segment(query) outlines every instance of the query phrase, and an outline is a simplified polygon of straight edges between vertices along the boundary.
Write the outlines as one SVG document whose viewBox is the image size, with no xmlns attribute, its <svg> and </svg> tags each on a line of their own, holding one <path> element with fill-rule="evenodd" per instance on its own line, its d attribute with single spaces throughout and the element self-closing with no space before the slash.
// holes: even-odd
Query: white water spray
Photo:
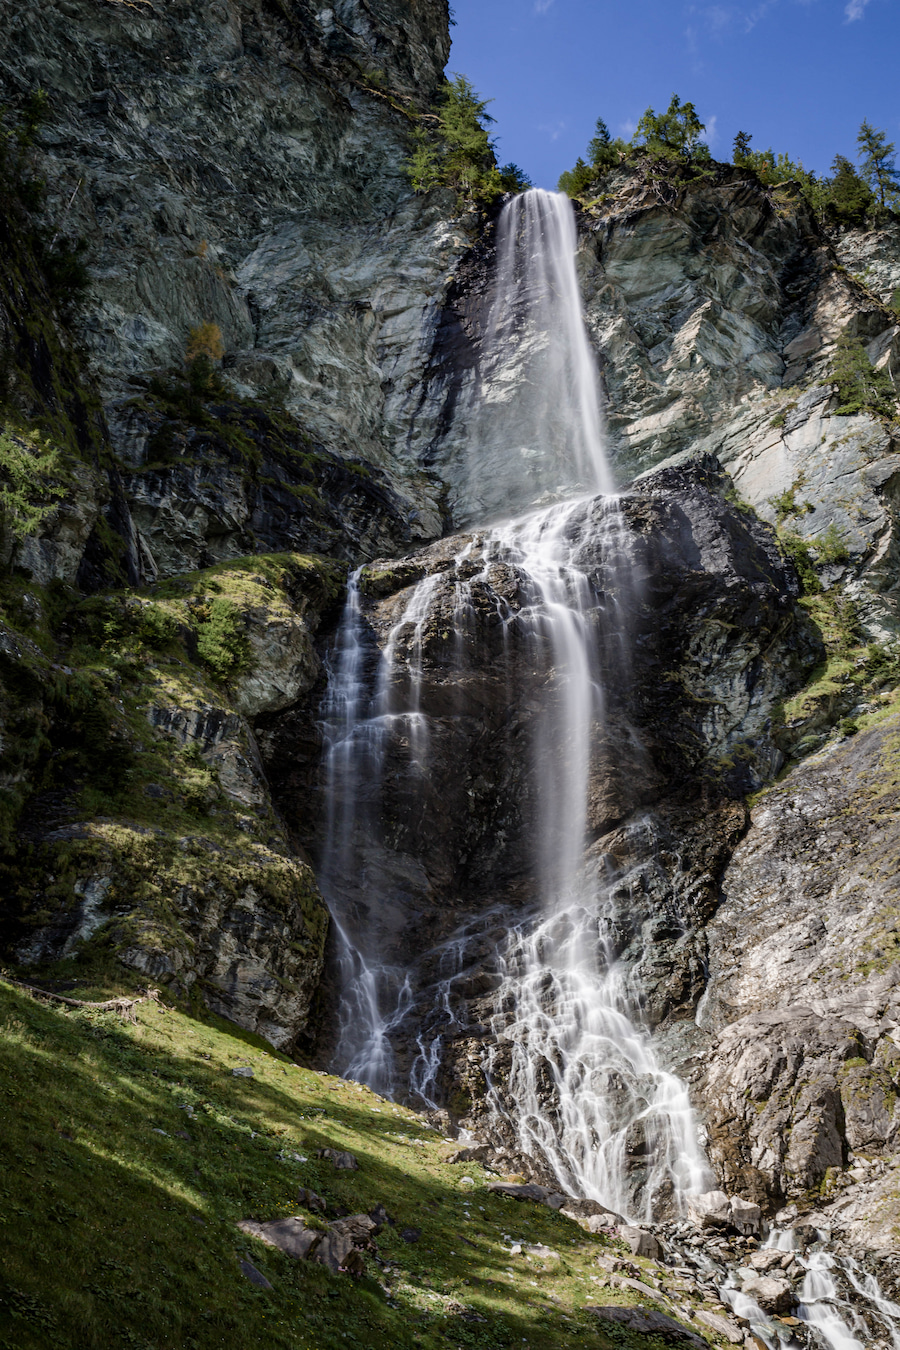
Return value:
<svg viewBox="0 0 900 1350">
<path fill-rule="evenodd" d="M 483 516 L 548 498 L 569 497 L 473 539 L 456 561 L 454 626 L 460 663 L 473 616 L 472 587 L 500 563 L 520 578 L 516 609 L 497 601 L 497 620 L 517 637 L 518 658 L 539 675 L 541 706 L 533 720 L 532 773 L 536 802 L 532 867 L 540 905 L 529 917 L 503 915 L 508 936 L 495 955 L 500 978 L 484 1060 L 492 1110 L 515 1134 L 517 1147 L 567 1190 L 599 1200 L 621 1213 L 648 1218 L 660 1200 L 675 1208 L 707 1178 L 684 1085 L 662 1069 L 637 1018 L 638 1002 L 609 939 L 617 909 L 608 879 L 585 865 L 590 778 L 605 714 L 598 648 L 625 679 L 629 640 L 617 597 L 631 588 L 626 535 L 614 496 L 595 502 L 572 494 L 611 494 L 612 481 L 604 450 L 596 368 L 580 310 L 573 211 L 567 198 L 534 190 L 508 204 L 500 221 L 497 265 L 469 472 L 472 489 Z M 410 975 L 386 960 L 382 909 L 389 909 L 391 896 L 380 890 L 371 838 L 377 834 L 378 788 L 392 744 L 403 741 L 406 773 L 428 778 L 428 725 L 421 709 L 423 633 L 440 578 L 428 576 L 416 587 L 388 638 L 368 694 L 363 690 L 367 651 L 357 585 L 352 583 L 335 655 L 325 713 L 329 807 L 321 882 L 335 915 L 343 996 L 336 1068 L 383 1091 L 399 1091 L 390 1037 L 411 1009 Z M 447 1032 L 463 1027 L 465 1015 L 453 993 L 454 978 L 472 963 L 472 931 L 466 929 L 432 955 L 432 963 L 450 972 L 430 990 L 438 1034 L 421 1034 L 407 1089 L 432 1106 Z M 589 540 L 611 582 L 602 601 L 576 556 Z"/>
<path fill-rule="evenodd" d="M 503 210 L 497 228 L 496 262 L 473 408 L 469 411 L 465 479 L 458 489 L 455 516 L 459 525 L 505 519 L 574 495 L 613 492 L 613 482 L 604 450 L 603 424 L 595 359 L 586 335 L 576 265 L 577 235 L 572 205 L 567 197 L 534 189 L 514 198 Z"/>
</svg>

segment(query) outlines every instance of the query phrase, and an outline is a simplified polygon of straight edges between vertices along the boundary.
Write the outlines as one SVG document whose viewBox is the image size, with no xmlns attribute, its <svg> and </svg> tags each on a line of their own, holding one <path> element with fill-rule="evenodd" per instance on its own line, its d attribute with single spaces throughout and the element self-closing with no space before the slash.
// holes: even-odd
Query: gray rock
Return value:
<svg viewBox="0 0 900 1350">
<path fill-rule="evenodd" d="M 617 1230 L 618 1234 L 628 1245 L 634 1255 L 647 1258 L 656 1261 L 661 1259 L 663 1250 L 659 1241 L 655 1236 L 643 1229 L 628 1225 L 620 1225 Z"/>
<path fill-rule="evenodd" d="M 900 1125 L 895 1087 L 900 1055 L 888 1029 L 895 987 L 893 913 L 900 896 L 893 868 L 884 866 L 899 846 L 896 832 L 882 812 L 884 774 L 896 736 L 895 716 L 799 765 L 754 805 L 751 826 L 723 877 L 723 903 L 709 928 L 710 982 L 702 1022 L 717 1038 L 698 1085 L 708 1111 L 712 1159 L 725 1184 L 774 1209 L 786 1198 L 799 1198 L 841 1174 L 851 1149 L 892 1153 Z M 854 1211 L 853 1225 L 862 1246 L 878 1246 L 896 1211 L 885 1186 Z"/>
<path fill-rule="evenodd" d="M 251 1066 L 240 1066 L 233 1068 L 231 1075 L 248 1078 L 253 1078 L 255 1074 Z"/>
<path fill-rule="evenodd" d="M 699 1308 L 695 1313 L 695 1319 L 715 1334 L 734 1345 L 743 1345 L 745 1340 L 744 1333 L 738 1325 L 725 1317 Z"/>
<path fill-rule="evenodd" d="M 261 1272 L 250 1262 L 242 1259 L 239 1263 L 239 1267 L 245 1278 L 258 1287 L 268 1290 L 274 1288 L 271 1284 Z"/>
<path fill-rule="evenodd" d="M 761 1210 L 759 1205 L 734 1195 L 731 1199 L 731 1218 L 733 1226 L 743 1235 L 757 1235 L 761 1229 Z"/>
<path fill-rule="evenodd" d="M 298 1192 L 298 1202 L 305 1208 L 313 1212 L 323 1214 L 327 1210 L 326 1201 L 313 1190 L 306 1188 L 300 1188 Z"/>
<path fill-rule="evenodd" d="M 746 1258 L 747 1264 L 757 1271 L 764 1274 L 774 1269 L 781 1268 L 784 1253 L 774 1249 L 762 1249 L 762 1250 L 750 1253 Z"/>
<path fill-rule="evenodd" d="M 732 1212 L 730 1198 L 723 1191 L 713 1191 L 687 1198 L 690 1217 L 703 1229 L 717 1229 L 729 1227 L 731 1221 Z"/>
<path fill-rule="evenodd" d="M 335 1170 L 359 1170 L 359 1165 L 354 1155 L 350 1152 L 326 1148 L 316 1150 L 316 1157 L 331 1161 Z"/>
<path fill-rule="evenodd" d="M 307 1259 L 322 1239 L 323 1235 L 319 1230 L 308 1227 L 304 1219 L 298 1216 L 265 1222 L 246 1220 L 239 1221 L 238 1226 L 241 1231 L 271 1246 L 276 1247 L 296 1259 Z"/>
<path fill-rule="evenodd" d="M 591 1313 L 603 1323 L 609 1323 L 646 1336 L 659 1336 L 669 1344 L 690 1346 L 700 1350 L 707 1350 L 709 1343 L 668 1316 L 654 1310 L 626 1307 L 585 1305 L 585 1311 Z"/>
<path fill-rule="evenodd" d="M 768 1275 L 754 1274 L 745 1277 L 742 1282 L 741 1291 L 756 1301 L 765 1312 L 780 1314 L 789 1313 L 797 1301 L 790 1283 L 786 1280 L 778 1279 Z"/>
</svg>

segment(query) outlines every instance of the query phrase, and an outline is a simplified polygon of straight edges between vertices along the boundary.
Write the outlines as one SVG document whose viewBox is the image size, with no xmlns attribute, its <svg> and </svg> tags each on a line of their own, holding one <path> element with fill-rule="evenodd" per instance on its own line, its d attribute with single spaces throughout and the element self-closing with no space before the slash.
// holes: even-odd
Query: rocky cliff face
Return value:
<svg viewBox="0 0 900 1350">
<path fill-rule="evenodd" d="M 782 783 L 764 793 L 752 813 L 750 830 L 733 855 L 722 881 L 723 901 L 707 931 L 710 947 L 710 980 L 697 1021 L 716 1036 L 699 1093 L 709 1114 L 713 1156 L 728 1184 L 777 1206 L 789 1201 L 817 1205 L 828 1227 L 842 1229 L 863 1246 L 891 1248 L 896 1220 L 898 1052 L 896 832 L 897 810 L 897 716 L 892 715 L 796 768 Z"/>
<path fill-rule="evenodd" d="M 36 423 L 60 453 L 45 516 L 28 536 L 3 530 L 0 656 L 6 950 L 24 963 L 120 960 L 289 1047 L 307 1033 L 315 995 L 322 1053 L 330 1038 L 324 908 L 307 859 L 322 846 L 320 698 L 347 562 L 360 563 L 370 662 L 375 662 L 417 582 L 433 578 L 421 652 L 422 704 L 434 718 L 430 796 L 389 764 L 387 829 L 367 842 L 382 905 L 355 894 L 394 960 L 414 970 L 421 1026 L 439 971 L 428 953 L 469 915 L 475 924 L 461 996 L 468 1014 L 442 1068 L 441 1091 L 455 1118 L 479 1126 L 478 1030 L 492 981 L 490 907 L 521 915 L 533 901 L 522 861 L 532 821 L 525 742 L 535 704 L 535 667 L 513 668 L 495 618 L 522 603 L 516 567 L 473 562 L 485 535 L 451 535 L 466 513 L 465 449 L 478 388 L 495 247 L 489 222 L 457 218 L 447 196 L 413 197 L 405 173 L 410 108 L 427 108 L 449 51 L 445 2 L 347 2 L 319 12 L 299 0 L 39 5 L 23 0 L 0 33 L 5 98 L 14 108 L 36 83 L 49 88 L 51 113 L 30 154 L 47 185 L 46 234 L 88 239 L 89 292 L 69 316 L 17 214 L 1 209 L 0 343 L 10 426 L 19 437 Z M 900 327 L 888 303 L 900 280 L 898 224 L 825 234 L 789 184 L 770 190 L 728 165 L 707 179 L 659 186 L 624 174 L 579 218 L 579 270 L 620 482 L 644 473 L 620 501 L 633 585 L 610 576 L 586 506 L 580 555 L 596 589 L 627 609 L 634 668 L 616 684 L 591 783 L 591 865 L 624 877 L 616 937 L 671 1061 L 688 1072 L 722 1184 L 768 1208 L 813 1206 L 864 1246 L 894 1243 L 897 1067 L 893 953 L 896 910 L 895 736 L 898 424 L 870 414 L 839 416 L 828 367 L 840 332 L 861 336 L 875 365 L 898 370 Z M 207 321 L 222 330 L 225 382 L 193 395 L 183 369 L 189 330 Z M 460 586 L 472 589 L 471 626 L 454 638 Z M 786 766 L 786 776 L 745 810 L 745 797 Z M 803 585 L 777 545 L 774 526 L 805 572 Z"/>
<path fill-rule="evenodd" d="M 428 108 L 449 50 L 446 3 L 342 6 L 320 11 L 304 3 L 260 3 L 211 6 L 20 6 L 0 38 L 7 92 L 13 107 L 38 84 L 49 90 L 50 114 L 35 151 L 37 171 L 48 181 L 47 217 L 53 230 L 87 239 L 92 285 L 77 328 L 103 393 L 106 415 L 136 507 L 135 524 L 149 554 L 164 570 L 181 564 L 167 549 L 166 536 L 192 532 L 240 555 L 267 506 L 233 468 L 211 490 L 205 530 L 198 526 L 197 484 L 181 465 L 159 466 L 159 407 L 146 397 L 148 373 L 182 366 L 189 330 L 204 322 L 219 325 L 234 388 L 285 409 L 328 465 L 364 461 L 395 488 L 393 534 L 383 534 L 372 550 L 440 533 L 439 486 L 404 455 L 405 425 L 442 296 L 468 235 L 449 220 L 448 200 L 413 198 L 403 166 L 409 151 L 409 109 Z M 205 461 L 210 447 L 181 444 L 169 458 Z M 270 483 L 286 477 L 269 461 L 260 475 Z"/>
</svg>

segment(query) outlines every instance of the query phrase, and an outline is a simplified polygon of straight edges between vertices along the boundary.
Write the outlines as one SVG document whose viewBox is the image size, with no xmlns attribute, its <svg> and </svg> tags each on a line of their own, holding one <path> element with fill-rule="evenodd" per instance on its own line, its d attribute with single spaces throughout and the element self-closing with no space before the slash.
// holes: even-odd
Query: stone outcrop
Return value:
<svg viewBox="0 0 900 1350">
<path fill-rule="evenodd" d="M 896 999 L 899 897 L 897 875 L 897 718 L 891 715 L 795 768 L 782 784 L 768 789 L 753 808 L 751 825 L 722 878 L 723 902 L 708 929 L 711 978 L 698 1020 L 716 1036 L 697 1092 L 709 1121 L 711 1154 L 726 1185 L 773 1209 L 788 1200 L 827 1208 L 829 1227 L 842 1227 L 866 1246 L 889 1247 L 898 1217 L 894 1187 L 900 1113 L 896 1106 L 900 1083 L 900 1007 Z"/>
<path fill-rule="evenodd" d="M 797 604 L 797 575 L 780 554 L 769 528 L 727 502 L 728 483 L 713 460 L 649 477 L 617 503 L 621 516 L 611 536 L 606 502 L 581 506 L 570 527 L 577 561 L 597 593 L 615 600 L 594 614 L 601 631 L 606 611 L 614 627 L 596 643 L 610 664 L 599 674 L 608 695 L 590 786 L 588 862 L 598 888 L 619 877 L 613 941 L 632 974 L 651 1025 L 690 1015 L 703 988 L 706 952 L 703 930 L 717 903 L 717 881 L 744 826 L 743 793 L 766 778 L 780 760 L 770 736 L 776 705 L 820 656 L 818 641 Z M 361 573 L 367 671 L 390 643 L 398 685 L 414 684 L 420 714 L 428 719 L 427 774 L 407 764 L 402 737 L 382 769 L 351 785 L 357 811 L 353 846 L 328 884 L 362 926 L 378 959 L 408 973 L 414 1007 L 395 1048 L 403 1062 L 444 1006 L 436 994 L 444 944 L 467 917 L 465 963 L 453 987 L 465 1010 L 445 1048 L 442 1094 L 472 1126 L 484 1100 L 475 1080 L 497 981 L 498 934 L 535 905 L 531 840 L 535 833 L 530 750 L 545 655 L 520 660 L 522 644 L 536 640 L 514 623 L 528 583 L 512 559 L 494 558 L 478 535 L 450 538 L 396 561 L 378 560 Z M 296 747 L 314 764 L 317 730 L 301 709 L 267 725 L 261 745 L 278 798 L 298 819 L 310 791 L 309 770 L 298 770 Z M 401 624 L 418 584 L 428 594 L 418 626 Z M 623 669 L 616 662 L 620 625 L 628 630 L 630 658 Z M 307 826 L 310 847 L 324 833 L 313 817 Z M 465 625 L 459 620 L 459 594 L 467 595 Z M 497 620 L 501 610 L 513 616 L 508 629 Z"/>
<path fill-rule="evenodd" d="M 21 611 L 41 644 L 6 629 L 2 649 L 3 698 L 0 704 L 0 738 L 5 764 L 19 764 L 2 782 L 8 797 L 42 780 L 44 791 L 30 792 L 18 839 L 19 857 L 2 863 L 8 906 L 5 918 L 19 962 L 28 967 L 67 957 L 89 963 L 108 956 L 183 995 L 198 995 L 208 1006 L 287 1050 L 305 1030 L 322 968 L 328 917 L 310 866 L 277 812 L 255 738 L 252 718 L 289 707 L 310 690 L 321 676 L 312 636 L 339 585 L 340 569 L 324 561 L 281 555 L 194 576 L 191 585 L 121 602 L 98 597 L 72 616 L 77 638 L 67 640 L 37 606 Z M 216 677 L 203 651 L 222 661 L 233 655 L 243 661 L 229 687 Z M 64 646 L 68 664 L 51 663 L 42 648 Z M 209 616 L 215 603 L 224 627 L 217 631 Z"/>
</svg>

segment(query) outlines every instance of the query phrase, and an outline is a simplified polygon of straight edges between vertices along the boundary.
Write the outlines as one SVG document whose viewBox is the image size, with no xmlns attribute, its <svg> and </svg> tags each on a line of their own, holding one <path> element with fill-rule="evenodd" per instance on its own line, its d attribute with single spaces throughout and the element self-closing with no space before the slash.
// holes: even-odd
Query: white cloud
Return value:
<svg viewBox="0 0 900 1350">
<path fill-rule="evenodd" d="M 635 133 L 637 128 L 637 122 L 627 119 L 618 125 L 618 129 L 620 136 L 624 139 L 631 139 Z"/>
<path fill-rule="evenodd" d="M 862 18 L 868 0 L 850 0 L 846 6 L 845 11 L 847 22 L 852 22 Z"/>
<path fill-rule="evenodd" d="M 552 141 L 556 141 L 562 134 L 566 128 L 566 124 L 563 120 L 552 123 L 539 125 L 537 129 L 542 132 Z"/>
<path fill-rule="evenodd" d="M 718 138 L 717 127 L 717 115 L 713 114 L 706 119 L 704 138 L 707 144 L 713 146 L 716 142 Z"/>
<path fill-rule="evenodd" d="M 554 0 L 534 0 L 534 13 L 538 15 L 543 15 L 547 13 L 554 3 Z"/>
</svg>

